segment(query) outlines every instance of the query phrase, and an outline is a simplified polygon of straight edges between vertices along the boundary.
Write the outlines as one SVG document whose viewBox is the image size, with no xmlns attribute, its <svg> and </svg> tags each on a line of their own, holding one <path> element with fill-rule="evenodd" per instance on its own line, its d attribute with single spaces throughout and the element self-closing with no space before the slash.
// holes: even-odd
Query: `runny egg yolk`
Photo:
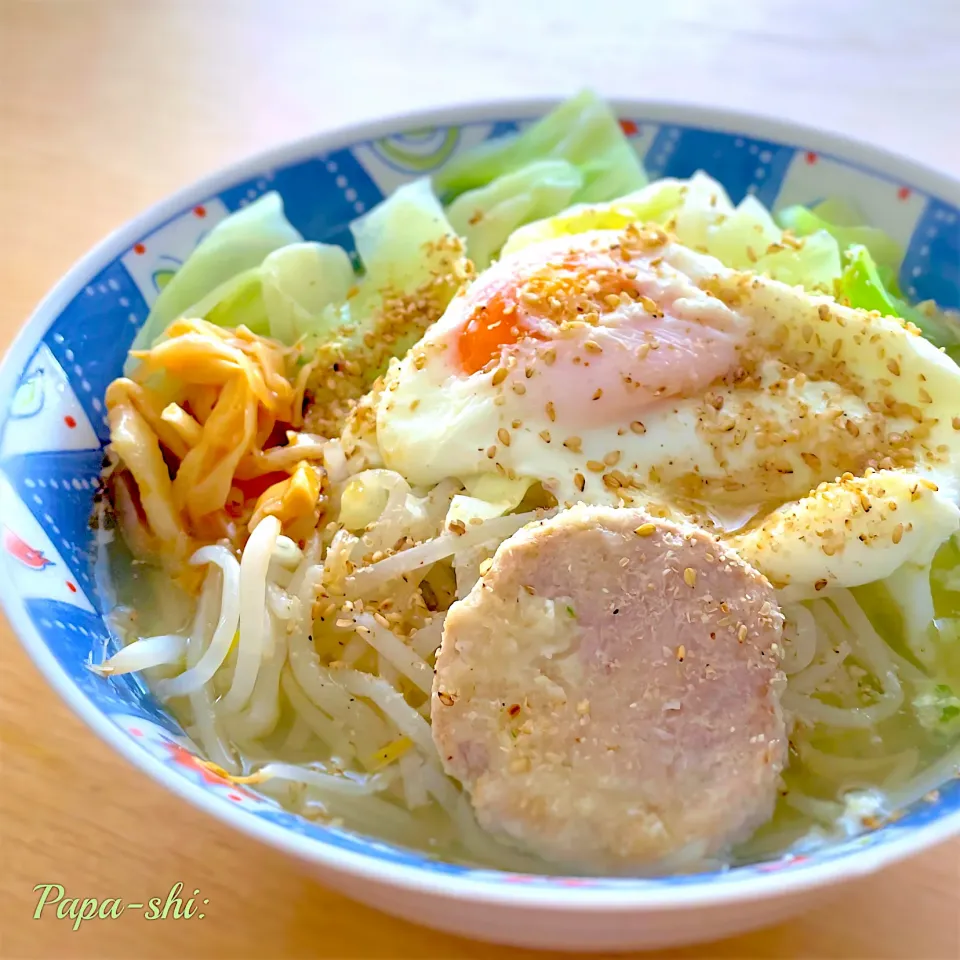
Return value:
<svg viewBox="0 0 960 960">
<path fill-rule="evenodd" d="M 683 396 L 702 389 L 735 366 L 739 323 L 726 306 L 705 294 L 684 273 L 664 263 L 663 248 L 632 250 L 615 236 L 576 248 L 531 251 L 496 266 L 476 283 L 454 311 L 460 321 L 451 328 L 454 361 L 461 376 L 494 372 L 492 388 L 510 390 L 543 411 L 548 401 L 559 417 L 578 427 L 632 421 L 639 410 L 662 398 Z"/>
<path fill-rule="evenodd" d="M 478 305 L 460 331 L 457 341 L 460 368 L 469 375 L 477 372 L 500 355 L 505 347 L 511 346 L 528 337 L 543 339 L 543 334 L 529 323 L 517 309 L 516 292 L 505 289 L 495 293 L 484 303 Z"/>
<path fill-rule="evenodd" d="M 477 298 L 475 307 L 460 331 L 457 341 L 460 367 L 467 375 L 475 373 L 500 356 L 504 350 L 528 339 L 544 341 L 554 339 L 577 321 L 597 323 L 601 310 L 609 311 L 611 302 L 618 302 L 622 294 L 635 298 L 640 295 L 636 271 L 621 262 L 620 269 L 609 269 L 612 264 L 606 256 L 597 263 L 596 251 L 572 251 L 528 275 L 511 277 L 484 299 Z"/>
</svg>

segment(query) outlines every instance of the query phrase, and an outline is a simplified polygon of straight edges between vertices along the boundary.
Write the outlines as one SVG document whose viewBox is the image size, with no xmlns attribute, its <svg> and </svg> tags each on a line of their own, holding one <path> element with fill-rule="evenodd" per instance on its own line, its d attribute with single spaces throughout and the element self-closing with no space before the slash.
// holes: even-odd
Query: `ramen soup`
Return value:
<svg viewBox="0 0 960 960">
<path fill-rule="evenodd" d="M 960 321 L 932 304 L 908 305 L 895 284 L 902 251 L 838 200 L 772 215 L 751 195 L 735 206 L 707 175 L 649 182 L 608 107 L 584 93 L 526 131 L 458 157 L 435 178 L 406 185 L 351 225 L 362 273 L 340 247 L 304 241 L 285 219 L 278 195 L 268 194 L 217 225 L 162 291 L 123 371 L 105 393 L 111 437 L 97 517 L 105 571 L 116 592 L 112 621 L 128 643 L 94 670 L 105 676 L 141 670 L 214 769 L 303 815 L 453 859 L 511 869 L 633 875 L 696 870 L 807 849 L 878 825 L 958 772 L 960 753 Z"/>
</svg>

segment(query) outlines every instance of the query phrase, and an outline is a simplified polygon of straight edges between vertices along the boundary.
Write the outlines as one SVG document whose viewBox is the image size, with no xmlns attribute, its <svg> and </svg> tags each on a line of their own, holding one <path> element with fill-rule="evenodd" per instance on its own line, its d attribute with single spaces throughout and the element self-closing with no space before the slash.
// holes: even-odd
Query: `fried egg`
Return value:
<svg viewBox="0 0 960 960">
<path fill-rule="evenodd" d="M 941 490 L 936 483 L 913 472 L 871 471 L 867 477 L 844 476 L 837 481 L 822 484 L 807 496 L 774 510 L 748 529 L 729 538 L 730 545 L 780 589 L 783 601 L 805 600 L 834 586 L 853 587 L 887 578 L 906 562 L 927 567 L 942 542 L 960 528 L 960 515 L 955 490 Z"/>
<path fill-rule="evenodd" d="M 728 269 L 711 256 L 687 249 L 660 230 L 628 226 L 622 230 L 596 230 L 537 242 L 499 260 L 456 297 L 420 343 L 390 368 L 377 410 L 377 440 L 385 464 L 417 484 L 432 485 L 447 477 L 539 481 L 562 505 L 658 503 L 684 511 L 709 524 L 734 528 L 750 517 L 756 529 L 775 508 L 806 498 L 819 486 L 877 471 L 896 471 L 943 486 L 947 500 L 955 502 L 960 459 L 960 420 L 953 408 L 960 393 L 960 368 L 908 324 L 847 307 L 764 277 Z M 832 499 L 814 496 L 799 515 L 844 517 Z M 830 583 L 850 581 L 841 560 L 828 564 Z M 905 498 L 897 524 L 927 502 Z M 824 570 L 807 563 L 802 576 L 811 583 L 824 577 Z"/>
</svg>

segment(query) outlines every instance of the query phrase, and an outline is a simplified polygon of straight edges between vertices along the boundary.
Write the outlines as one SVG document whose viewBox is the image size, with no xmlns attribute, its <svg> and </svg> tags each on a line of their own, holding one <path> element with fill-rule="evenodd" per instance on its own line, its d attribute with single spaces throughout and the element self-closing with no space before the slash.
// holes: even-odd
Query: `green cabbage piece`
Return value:
<svg viewBox="0 0 960 960">
<path fill-rule="evenodd" d="M 950 686 L 944 683 L 923 684 L 921 691 L 912 701 L 911 705 L 920 724 L 927 730 L 938 735 L 950 737 L 960 733 L 960 699 Z"/>
<path fill-rule="evenodd" d="M 803 246 L 798 250 L 789 247 L 764 255 L 752 266 L 753 270 L 793 286 L 800 285 L 809 290 L 821 290 L 832 293 L 834 283 L 842 271 L 841 253 L 835 238 L 825 231 L 819 231 L 804 238 Z"/>
<path fill-rule="evenodd" d="M 215 288 L 199 301 L 182 311 L 181 316 L 204 319 L 225 327 L 235 327 L 243 324 L 256 334 L 264 336 L 269 335 L 269 319 L 266 314 L 261 294 L 260 268 L 256 267 L 241 272 Z"/>
<path fill-rule="evenodd" d="M 630 194 L 609 202 L 590 204 L 576 204 L 557 214 L 521 226 L 512 233 L 502 248 L 502 255 L 508 255 L 535 243 L 597 229 L 620 229 L 635 221 L 663 223 L 681 204 L 687 182 L 665 177 L 653 182 Z"/>
<path fill-rule="evenodd" d="M 782 243 L 782 231 L 765 207 L 752 196 L 746 196 L 736 208 L 707 227 L 704 245 L 707 251 L 727 265 L 737 269 L 753 271 L 792 285 L 801 285 L 809 290 L 831 290 L 842 269 L 840 250 L 835 238 L 822 229 L 805 238 L 799 249 Z M 684 240 L 680 227 L 681 220 L 678 216 L 678 238 Z M 710 210 L 722 205 L 719 200 Z"/>
<path fill-rule="evenodd" d="M 365 272 L 349 299 L 325 307 L 322 323 L 316 335 L 305 340 L 304 356 L 322 348 L 326 357 L 355 357 L 363 369 L 363 381 L 370 384 L 383 372 L 390 357 L 400 356 L 424 334 L 424 315 L 437 319 L 454 295 L 460 282 L 452 279 L 454 265 L 462 259 L 463 246 L 426 178 L 404 185 L 350 226 Z M 423 303 L 407 317 L 395 304 L 414 296 Z"/>
<path fill-rule="evenodd" d="M 489 265 L 512 232 L 523 224 L 556 214 L 569 206 L 584 182 L 583 176 L 575 166 L 563 160 L 545 160 L 533 162 L 497 178 L 485 186 L 469 190 L 461 194 L 445 210 L 450 223 L 466 242 L 468 254 L 479 270 Z"/>
<path fill-rule="evenodd" d="M 855 227 L 863 225 L 863 217 L 861 211 L 847 201 L 834 197 L 822 201 L 810 208 L 813 213 L 823 220 L 842 227 Z"/>
<path fill-rule="evenodd" d="M 577 167 L 583 178 L 583 185 L 571 199 L 575 204 L 607 201 L 638 189 L 646 183 L 647 179 L 637 154 L 623 133 L 617 119 L 606 103 L 590 91 L 584 91 L 554 109 L 545 117 L 518 135 L 489 140 L 452 161 L 435 176 L 435 187 L 447 201 L 467 191 L 484 186 L 535 161 L 549 159 L 564 160 Z"/>
<path fill-rule="evenodd" d="M 853 245 L 846 250 L 845 257 L 847 263 L 837 284 L 836 294 L 839 299 L 846 300 L 853 307 L 878 311 L 883 315 L 896 317 L 914 323 L 928 340 L 938 347 L 944 347 L 955 360 L 960 353 L 960 318 L 938 310 L 931 304 L 912 306 L 893 294 L 885 285 L 869 250 L 864 245 Z"/>
<path fill-rule="evenodd" d="M 218 223 L 202 241 L 160 292 L 145 323 L 134 340 L 133 350 L 149 347 L 172 321 L 185 314 L 196 304 L 203 301 L 215 290 L 221 289 L 218 303 L 244 285 L 236 283 L 237 275 L 261 265 L 265 257 L 277 249 L 302 240 L 301 234 L 285 219 L 281 197 L 275 192 L 270 192 Z"/>
<path fill-rule="evenodd" d="M 454 260 L 462 255 L 462 244 L 432 190 L 426 178 L 400 188 L 370 212 L 350 225 L 365 274 L 358 279 L 347 253 L 339 246 L 303 241 L 293 228 L 281 226 L 282 212 L 279 195 L 270 194 L 219 224 L 176 273 L 161 297 L 139 339 L 145 345 L 153 343 L 171 321 L 181 316 L 199 317 L 226 327 L 246 326 L 254 332 L 289 344 L 302 343 L 301 356 L 305 358 L 327 343 L 331 352 L 346 356 L 359 351 L 366 335 L 388 336 L 389 349 L 377 351 L 377 362 L 364 372 L 372 383 L 391 355 L 402 355 L 423 333 L 422 320 L 413 318 L 407 323 L 391 314 L 391 330 L 380 329 L 391 302 L 422 292 L 428 295 L 433 313 L 444 308 L 454 294 L 456 285 L 448 281 Z M 180 288 L 176 297 L 166 296 L 167 290 Z M 185 292 L 200 295 L 188 300 Z"/>
<path fill-rule="evenodd" d="M 356 280 L 348 254 L 338 246 L 309 242 L 289 244 L 269 254 L 260 266 L 242 271 L 215 288 L 200 300 L 186 308 L 180 315 L 203 319 L 221 326 L 233 328 L 244 325 L 257 335 L 271 337 L 290 346 L 306 335 L 320 335 L 333 329 L 339 321 L 339 314 L 326 308 L 344 302 Z"/>
<path fill-rule="evenodd" d="M 764 206 L 752 196 L 746 196 L 737 207 L 710 221 L 706 217 L 722 205 L 721 197 L 713 207 L 702 206 L 699 212 L 703 219 L 702 234 L 694 241 L 692 235 L 689 242 L 684 236 L 687 221 L 693 213 L 692 209 L 688 214 L 683 208 L 677 216 L 677 237 L 682 241 L 705 246 L 708 252 L 725 264 L 736 269 L 751 269 L 760 255 L 764 255 L 769 246 L 780 241 L 781 232 Z M 689 206 L 690 196 L 689 192 L 683 206 Z"/>
<path fill-rule="evenodd" d="M 663 210 L 658 218 L 663 224 L 671 224 L 679 242 L 717 257 L 724 264 L 735 269 L 752 271 L 792 285 L 801 285 L 809 290 L 831 290 L 842 269 L 839 245 L 828 232 L 818 231 L 805 239 L 799 249 L 782 243 L 782 231 L 766 208 L 754 196 L 746 196 L 735 208 L 721 184 L 699 170 L 684 184 L 677 207 Z"/>
<path fill-rule="evenodd" d="M 849 208 L 842 207 L 838 201 L 833 201 L 829 206 L 825 203 L 811 210 L 802 206 L 791 206 L 780 211 L 775 217 L 782 228 L 792 230 L 797 237 L 803 237 L 823 231 L 833 236 L 842 251 L 859 244 L 867 248 L 876 265 L 886 268 L 894 277 L 902 262 L 903 250 L 890 236 L 883 231 L 873 227 L 834 222 L 828 220 L 824 211 L 831 212 L 845 220 L 850 216 L 844 214 Z"/>
<path fill-rule="evenodd" d="M 291 345 L 305 335 L 322 335 L 330 332 L 337 317 L 336 309 L 328 309 L 345 301 L 356 280 L 349 256 L 340 246 L 311 242 L 290 244 L 268 255 L 260 268 L 261 300 L 268 320 L 269 336 Z"/>
<path fill-rule="evenodd" d="M 225 327 L 247 326 L 255 334 L 271 337 L 289 345 L 308 334 L 318 335 L 330 330 L 340 318 L 326 308 L 344 302 L 356 280 L 349 255 L 339 246 L 302 241 L 298 232 L 284 219 L 280 195 L 271 193 L 219 223 L 201 243 L 163 289 L 135 343 L 134 350 L 154 343 L 170 322 L 181 316 L 204 319 Z M 198 299 L 187 299 L 200 291 Z M 128 359 L 128 368 L 137 362 Z"/>
<path fill-rule="evenodd" d="M 539 241 L 593 229 L 619 229 L 632 222 L 656 223 L 669 227 L 682 244 L 715 256 L 728 267 L 757 272 L 792 285 L 803 285 L 806 289 L 831 291 L 842 270 L 840 250 L 835 238 L 825 231 L 819 231 L 806 238 L 799 249 L 781 244 L 783 233 L 765 207 L 752 196 L 747 196 L 735 208 L 720 183 L 701 171 L 684 181 L 668 178 L 651 183 L 637 191 L 609 202 L 576 205 L 558 214 L 525 225 L 514 231 L 503 246 L 503 253 L 508 254 Z"/>
<path fill-rule="evenodd" d="M 413 292 L 429 279 L 436 265 L 433 253 L 450 242 L 456 244 L 456 234 L 432 188 L 429 179 L 423 178 L 400 187 L 368 213 L 351 223 L 350 229 L 365 272 L 364 287 L 358 300 L 362 302 L 377 291 Z"/>
</svg>

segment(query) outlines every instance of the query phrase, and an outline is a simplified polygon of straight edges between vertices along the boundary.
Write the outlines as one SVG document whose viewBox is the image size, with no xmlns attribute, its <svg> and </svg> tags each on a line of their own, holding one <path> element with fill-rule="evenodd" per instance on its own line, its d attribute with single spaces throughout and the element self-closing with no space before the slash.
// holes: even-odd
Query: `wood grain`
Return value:
<svg viewBox="0 0 960 960">
<path fill-rule="evenodd" d="M 651 3 L 412 0 L 402 3 L 181 0 L 0 1 L 0 342 L 4 348 L 40 297 L 79 255 L 112 228 L 177 187 L 233 159 L 294 136 L 394 112 L 495 97 L 568 93 L 586 83 L 611 96 L 646 96 L 752 110 L 850 133 L 960 176 L 959 73 L 960 7 L 952 0 L 916 3 L 810 0 Z M 0 663 L 0 956 L 6 958 L 498 957 L 503 950 L 443 936 L 384 917 L 306 879 L 292 862 L 175 799 L 103 746 L 53 695 L 3 623 Z M 677 957 L 870 957 L 950 958 L 960 956 L 960 840 L 956 840 L 834 895 L 820 910 L 770 930 L 706 947 L 666 954 Z M 147 923 L 135 914 L 86 924 L 76 933 L 52 916 L 33 921 L 36 883 L 61 882 L 72 895 L 144 900 L 165 893 L 176 880 L 210 900 L 203 919 Z"/>
</svg>

